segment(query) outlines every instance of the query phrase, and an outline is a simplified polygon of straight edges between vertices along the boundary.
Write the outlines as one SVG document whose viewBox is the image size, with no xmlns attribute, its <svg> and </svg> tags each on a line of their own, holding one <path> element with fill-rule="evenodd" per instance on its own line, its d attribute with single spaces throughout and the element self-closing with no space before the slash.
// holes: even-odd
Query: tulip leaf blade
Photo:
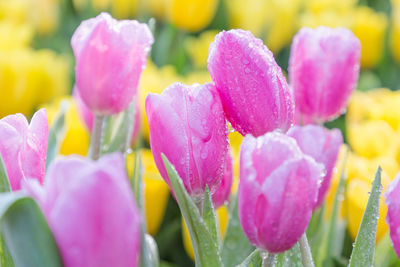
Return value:
<svg viewBox="0 0 400 267">
<path fill-rule="evenodd" d="M 303 266 L 300 248 L 299 243 L 296 243 L 291 249 L 280 254 L 277 257 L 276 267 L 301 267 Z"/>
<path fill-rule="evenodd" d="M 222 251 L 221 253 L 224 266 L 235 266 L 239 264 L 244 261 L 254 248 L 249 242 L 247 238 L 244 233 L 239 220 L 238 207 L 238 199 L 237 195 L 231 195 L 231 204 L 229 214 L 229 218 L 228 225 L 222 247 Z"/>
<path fill-rule="evenodd" d="M 255 249 L 242 263 L 236 266 L 237 267 L 257 267 L 262 265 L 262 257 L 261 252 L 259 249 Z"/>
<path fill-rule="evenodd" d="M 213 205 L 212 199 L 209 190 L 208 186 L 206 186 L 205 195 L 204 194 L 203 214 L 203 218 L 210 232 L 212 237 L 217 244 L 218 244 L 220 239 L 219 234 L 217 223 L 216 214 Z"/>
<path fill-rule="evenodd" d="M 375 265 L 373 266 L 386 267 L 399 267 L 400 263 L 396 254 L 393 248 L 392 242 L 388 231 L 381 239 L 378 243 L 375 250 L 375 260 L 374 258 Z"/>
<path fill-rule="evenodd" d="M 63 266 L 62 260 L 54 237 L 48 225 L 44 216 L 39 207 L 33 199 L 21 193 L 4 193 L 0 195 L 0 214 L 1 230 L 16 266 L 51 267 Z"/>
<path fill-rule="evenodd" d="M 372 189 L 364 212 L 359 230 L 355 241 L 353 250 L 350 258 L 349 267 L 358 266 L 373 266 L 374 262 L 374 258 L 375 246 L 377 227 L 377 223 L 379 216 L 379 209 L 380 195 L 382 190 L 381 179 L 381 167 L 378 167 L 374 181 L 372 183 Z"/>
<path fill-rule="evenodd" d="M 188 194 L 181 179 L 173 166 L 164 154 L 162 154 L 162 158 L 169 177 L 171 185 L 176 197 L 180 209 L 187 225 L 192 242 L 196 261 L 196 266 L 211 267 L 221 267 L 222 265 L 221 258 L 219 254 L 219 250 L 217 245 L 214 241 L 208 229 L 206 224 L 201 216 L 199 211 L 195 204 Z"/>
<path fill-rule="evenodd" d="M 9 192 L 11 192 L 11 188 L 8 175 L 7 172 L 4 162 L 1 156 L 0 157 L 0 193 Z"/>
<path fill-rule="evenodd" d="M 316 265 L 318 266 L 333 265 L 333 259 L 340 256 L 340 250 L 334 250 L 334 243 L 337 239 L 337 237 L 344 237 L 346 227 L 345 227 L 343 222 L 338 222 L 337 217 L 339 209 L 339 200 L 345 188 L 346 173 L 345 172 L 346 163 L 347 163 L 348 150 L 346 149 L 345 155 L 341 164 L 341 171 L 338 185 L 335 193 L 328 225 L 322 223 L 319 230 L 323 232 L 320 236 L 317 253 L 313 253 L 316 255 Z M 324 216 L 325 214 L 321 215 Z"/>
<path fill-rule="evenodd" d="M 48 167 L 57 155 L 64 137 L 65 131 L 65 119 L 66 113 L 69 107 L 69 106 L 68 102 L 64 101 L 62 101 L 60 105 L 60 109 L 57 114 L 49 128 L 48 139 L 47 153 L 46 160 L 46 169 L 47 171 Z"/>
</svg>

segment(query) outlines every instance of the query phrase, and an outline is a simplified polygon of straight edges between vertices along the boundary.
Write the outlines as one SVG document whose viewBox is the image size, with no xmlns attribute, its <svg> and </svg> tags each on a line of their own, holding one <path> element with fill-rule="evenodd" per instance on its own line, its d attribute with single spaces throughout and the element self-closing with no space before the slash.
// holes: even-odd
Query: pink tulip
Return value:
<svg viewBox="0 0 400 267">
<path fill-rule="evenodd" d="M 215 209 L 216 209 L 223 205 L 228 201 L 231 191 L 232 184 L 233 180 L 232 163 L 232 158 L 230 153 L 229 151 L 225 164 L 224 174 L 218 186 L 217 185 L 215 191 L 212 195 L 212 200 L 214 204 Z"/>
<path fill-rule="evenodd" d="M 323 170 L 322 166 L 309 156 L 303 154 L 293 138 L 273 131 L 257 138 L 250 135 L 246 136 L 243 141 L 240 154 L 240 174 L 238 198 L 239 204 L 239 215 L 242 227 L 250 242 L 261 249 L 274 253 L 279 253 L 289 249 L 298 241 L 305 231 L 310 220 L 317 197 L 318 191 L 318 183 Z"/>
<path fill-rule="evenodd" d="M 312 120 L 314 122 L 319 123 L 333 119 L 339 116 L 344 110 L 346 106 L 350 95 L 356 86 L 359 74 L 360 62 L 360 54 L 361 46 L 359 41 L 351 31 L 344 28 L 337 28 L 333 29 L 325 27 L 319 27 L 315 29 L 307 28 L 302 28 L 294 38 L 291 48 L 291 52 L 289 66 L 289 76 L 291 85 L 293 88 L 297 107 L 300 113 Z"/>
<path fill-rule="evenodd" d="M 313 125 L 302 126 L 295 126 L 290 129 L 287 134 L 295 139 L 298 145 L 304 154 L 311 156 L 315 161 L 324 165 L 325 169 L 325 175 L 322 180 L 318 194 L 318 198 L 314 208 L 320 207 L 329 188 L 333 171 L 336 163 L 340 147 L 343 143 L 343 138 L 340 130 L 336 129 L 329 130 L 321 126 Z"/>
<path fill-rule="evenodd" d="M 92 131 L 94 120 L 94 115 L 91 111 L 86 105 L 83 101 L 79 93 L 79 90 L 77 90 L 76 85 L 73 91 L 73 98 L 78 111 L 81 118 L 85 124 L 89 131 Z M 134 121 L 134 128 L 132 134 L 131 145 L 133 145 L 139 136 L 141 124 L 141 110 L 139 106 L 139 100 L 136 96 L 135 116 Z"/>
<path fill-rule="evenodd" d="M 27 178 L 35 178 L 42 184 L 44 178 L 47 153 L 48 133 L 48 121 L 45 109 L 41 109 L 35 113 L 29 125 L 27 120 L 23 114 L 17 114 L 8 116 L 0 120 L 0 153 L 5 165 L 6 170 L 9 178 L 10 185 L 12 190 L 19 190 L 21 187 L 21 181 Z"/>
<path fill-rule="evenodd" d="M 276 129 L 287 130 L 293 122 L 294 110 L 294 102 L 292 93 L 280 68 L 275 61 L 273 55 L 269 49 L 263 44 L 261 40 L 254 37 L 250 32 L 241 30 L 232 30 L 219 33 L 210 47 L 208 61 L 208 68 L 212 78 L 219 93 L 227 119 L 237 131 L 244 135 L 249 133 L 255 136 L 259 136 L 269 131 Z"/>
<path fill-rule="evenodd" d="M 108 13 L 102 13 L 96 17 L 82 22 L 73 35 L 71 42 L 74 52 L 76 60 L 76 81 L 78 89 L 83 100 L 90 110 L 97 115 L 110 115 L 118 113 L 127 108 L 133 97 L 136 93 L 139 80 L 142 71 L 145 66 L 147 56 L 153 42 L 153 37 L 150 30 L 146 24 L 141 24 L 136 21 L 125 20 L 119 21 L 113 19 Z"/>
<path fill-rule="evenodd" d="M 389 185 L 385 193 L 385 201 L 388 209 L 386 219 L 390 229 L 390 236 L 392 240 L 394 250 L 395 250 L 396 254 L 400 257 L 400 215 L 399 217 L 400 211 L 400 187 L 399 183 L 400 179 L 400 172 L 393 181 Z"/>
<path fill-rule="evenodd" d="M 108 266 L 131 267 L 138 266 L 138 261 L 140 246 L 140 214 L 135 204 L 135 200 L 131 190 L 126 173 L 122 154 L 109 154 L 96 161 L 75 156 L 65 157 L 54 160 L 48 171 L 44 187 L 40 187 L 36 181 L 26 181 L 25 188 L 38 202 L 47 220 L 56 240 L 65 266 L 70 267 L 93 266 L 104 267 Z"/>
<path fill-rule="evenodd" d="M 204 85 L 195 84 L 190 86 L 179 83 L 174 83 L 163 91 L 162 95 L 152 94 L 147 95 L 145 106 L 149 123 L 150 137 L 150 145 L 157 167 L 165 181 L 170 185 L 169 179 L 161 157 L 162 152 L 175 167 L 189 194 L 193 197 L 203 197 L 206 184 L 212 192 L 223 176 L 228 147 L 226 122 L 220 100 L 213 84 L 209 83 Z"/>
</svg>

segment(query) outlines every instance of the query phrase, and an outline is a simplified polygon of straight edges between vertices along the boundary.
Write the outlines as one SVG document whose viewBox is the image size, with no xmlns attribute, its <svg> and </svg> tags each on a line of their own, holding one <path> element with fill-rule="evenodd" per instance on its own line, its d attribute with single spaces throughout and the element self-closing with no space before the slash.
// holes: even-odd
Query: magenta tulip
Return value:
<svg viewBox="0 0 400 267">
<path fill-rule="evenodd" d="M 194 198 L 203 196 L 206 184 L 212 192 L 215 185 L 219 183 L 223 176 L 228 147 L 226 122 L 220 100 L 213 84 L 209 83 L 204 85 L 195 84 L 190 86 L 179 83 L 174 83 L 163 91 L 161 95 L 155 94 L 149 94 L 146 99 L 145 108 L 149 124 L 150 136 L 150 145 L 157 167 L 165 181 L 170 185 L 169 179 L 161 157 L 162 152 L 175 167 L 189 194 Z"/>
<path fill-rule="evenodd" d="M 293 88 L 296 102 L 296 106 L 301 114 L 303 114 L 314 122 L 319 123 L 333 119 L 337 117 L 344 111 L 351 93 L 355 88 L 358 80 L 360 64 L 360 54 L 361 46 L 359 41 L 350 30 L 343 28 L 337 28 L 333 29 L 325 27 L 319 27 L 315 29 L 307 28 L 302 28 L 294 38 L 291 48 L 289 71 L 290 83 Z"/>
<path fill-rule="evenodd" d="M 10 185 L 12 190 L 19 190 L 21 187 L 21 181 L 27 178 L 32 178 L 36 179 L 42 184 L 44 179 L 47 153 L 48 133 L 48 121 L 45 109 L 41 109 L 35 113 L 29 125 L 27 120 L 23 114 L 17 114 L 8 116 L 0 120 L 0 153 L 4 163 L 9 179 Z"/>
<path fill-rule="evenodd" d="M 79 89 L 78 91 L 75 85 L 73 92 L 73 99 L 76 106 L 78 110 L 78 112 L 82 120 L 85 124 L 89 131 L 92 131 L 93 127 L 94 119 L 94 115 L 91 111 L 86 105 L 83 101 L 79 93 Z M 137 97 L 135 96 L 137 101 L 136 102 L 135 111 L 134 126 L 132 134 L 131 144 L 133 145 L 139 136 L 141 124 L 141 110 L 139 106 L 139 102 Z"/>
<path fill-rule="evenodd" d="M 400 173 L 398 173 L 394 180 L 390 183 L 385 193 L 385 201 L 388 209 L 386 219 L 390 229 L 390 236 L 392 240 L 393 247 L 398 257 L 400 257 L 400 215 L 399 217 L 400 211 L 400 183 L 399 185 L 400 177 Z"/>
<path fill-rule="evenodd" d="M 220 96 L 227 119 L 237 131 L 244 135 L 249 133 L 255 136 L 259 136 L 269 131 L 276 129 L 287 130 L 293 122 L 294 117 L 294 102 L 292 93 L 280 68 L 275 61 L 272 52 L 265 46 L 261 40 L 254 37 L 250 32 L 241 30 L 232 30 L 219 33 L 210 47 L 208 61 L 208 68 Z"/>
<path fill-rule="evenodd" d="M 315 161 L 324 165 L 325 169 L 325 175 L 322 179 L 318 194 L 318 198 L 314 208 L 318 208 L 322 203 L 329 188 L 334 168 L 337 160 L 340 147 L 343 143 L 343 138 L 340 130 L 336 129 L 329 130 L 321 126 L 313 125 L 309 125 L 301 127 L 299 126 L 292 127 L 287 134 L 295 139 L 302 152 L 312 157 Z"/>
<path fill-rule="evenodd" d="M 140 214 L 135 204 L 135 200 L 130 187 L 122 155 L 118 154 L 109 154 L 96 161 L 75 156 L 58 158 L 51 164 L 47 174 L 45 186 L 41 188 L 35 180 L 26 181 L 25 188 L 38 202 L 54 235 L 64 263 L 65 267 L 98 266 L 105 266 L 133 267 L 138 266 L 138 261 L 140 246 Z"/>
<path fill-rule="evenodd" d="M 119 21 L 115 20 L 108 13 L 102 13 L 95 18 L 82 22 L 73 35 L 71 42 L 76 60 L 76 82 L 81 96 L 84 102 L 95 115 L 110 115 L 118 113 L 126 108 L 136 93 L 139 80 L 142 71 L 145 66 L 147 56 L 153 42 L 153 37 L 150 30 L 146 24 L 141 24 L 136 21 L 125 20 Z"/>
<path fill-rule="evenodd" d="M 218 186 L 217 185 L 214 192 L 212 195 L 212 200 L 214 204 L 215 209 L 216 209 L 223 205 L 228 201 L 231 191 L 232 184 L 233 180 L 232 163 L 232 158 L 230 153 L 228 153 L 228 157 L 227 157 L 225 165 L 224 174 Z"/>
<path fill-rule="evenodd" d="M 240 174 L 238 198 L 239 204 L 239 215 L 242 228 L 252 244 L 263 250 L 273 253 L 279 253 L 289 249 L 298 241 L 305 231 L 310 220 L 317 197 L 318 191 L 318 183 L 323 171 L 323 166 L 307 155 L 303 154 L 293 138 L 273 131 L 257 138 L 250 135 L 246 136 L 243 141 L 240 154 Z"/>
</svg>

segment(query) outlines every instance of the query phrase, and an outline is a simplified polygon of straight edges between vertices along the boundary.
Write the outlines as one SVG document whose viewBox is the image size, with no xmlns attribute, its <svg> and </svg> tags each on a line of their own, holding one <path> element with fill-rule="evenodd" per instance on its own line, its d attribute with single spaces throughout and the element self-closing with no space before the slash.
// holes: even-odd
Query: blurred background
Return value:
<svg viewBox="0 0 400 267">
<path fill-rule="evenodd" d="M 352 242 L 356 235 L 368 197 L 368 191 L 377 166 L 383 166 L 383 184 L 385 189 L 400 169 L 400 92 L 396 91 L 400 86 L 400 0 L 177 0 L 0 0 L 0 117 L 19 112 L 29 117 L 39 107 L 46 107 L 50 123 L 58 111 L 61 103 L 67 103 L 65 139 L 61 146 L 60 154 L 77 154 L 86 155 L 89 144 L 89 133 L 71 97 L 74 80 L 74 59 L 70 43 L 71 36 L 81 21 L 94 16 L 103 11 L 109 12 L 117 19 L 135 19 L 150 24 L 156 39 L 147 66 L 142 75 L 139 88 L 137 116 L 141 126 L 135 145 L 143 150 L 146 213 L 149 232 L 154 235 L 159 247 L 164 266 L 193 266 L 189 239 L 182 240 L 182 234 L 186 235 L 176 203 L 169 195 L 167 185 L 161 180 L 148 148 L 148 127 L 143 107 L 146 95 L 150 92 L 159 93 L 172 82 L 202 83 L 211 81 L 207 68 L 208 47 L 219 31 L 234 28 L 241 28 L 250 31 L 264 42 L 273 53 L 278 63 L 286 74 L 293 35 L 303 26 L 315 27 L 321 25 L 333 27 L 340 26 L 350 28 L 362 43 L 361 70 L 357 91 L 353 95 L 346 113 L 338 119 L 327 124 L 327 126 L 340 128 L 350 149 L 347 162 L 345 166 L 347 175 L 346 186 L 342 201 L 339 219 L 345 227 L 341 257 L 345 258 L 350 255 Z M 378 232 L 378 242 L 387 238 L 388 227 L 385 222 L 386 208 L 382 198 Z M 241 137 L 236 133 L 230 133 L 235 169 L 235 180 L 238 172 L 238 154 Z M 226 226 L 227 208 L 223 207 L 218 210 L 222 232 Z M 326 204 L 328 208 L 338 182 L 336 174 Z M 128 169 L 133 166 L 133 159 L 128 159 Z M 337 166 L 341 166 L 342 155 Z"/>
</svg>

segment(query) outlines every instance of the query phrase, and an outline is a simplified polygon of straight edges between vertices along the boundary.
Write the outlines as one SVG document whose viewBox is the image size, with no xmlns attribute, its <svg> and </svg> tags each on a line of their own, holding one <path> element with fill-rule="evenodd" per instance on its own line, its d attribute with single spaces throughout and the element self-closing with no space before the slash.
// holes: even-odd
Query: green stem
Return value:
<svg viewBox="0 0 400 267">
<path fill-rule="evenodd" d="M 303 266 L 306 267 L 313 267 L 315 266 L 313 260 L 311 252 L 305 232 L 300 239 L 299 242 L 301 253 Z"/>
<path fill-rule="evenodd" d="M 263 258 L 262 267 L 275 267 L 276 260 L 277 258 L 277 254 L 271 253 L 266 253 L 266 254 Z"/>
<path fill-rule="evenodd" d="M 100 156 L 100 152 L 102 135 L 102 127 L 104 120 L 105 117 L 102 115 L 95 115 L 93 128 L 92 131 L 90 147 L 89 152 L 89 157 L 93 159 L 93 160 L 97 160 Z"/>
</svg>

